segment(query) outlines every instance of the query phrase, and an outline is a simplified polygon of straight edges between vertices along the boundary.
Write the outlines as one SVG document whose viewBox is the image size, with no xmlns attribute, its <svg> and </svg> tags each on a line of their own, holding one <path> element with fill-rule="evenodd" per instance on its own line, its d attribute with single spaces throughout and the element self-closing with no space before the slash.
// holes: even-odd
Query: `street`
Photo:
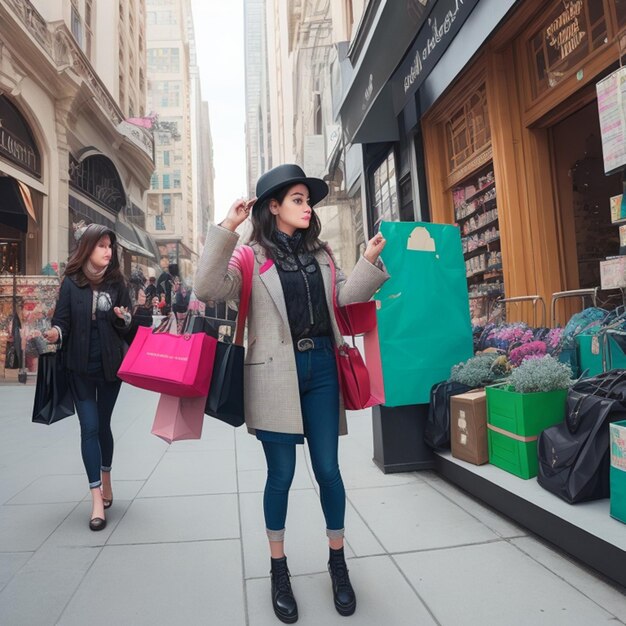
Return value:
<svg viewBox="0 0 626 626">
<path fill-rule="evenodd" d="M 0 392 L 0 621 L 2 625 L 145 624 L 276 625 L 269 594 L 269 559 L 262 514 L 265 462 L 260 444 L 243 429 L 233 429 L 207 417 L 201 441 L 176 442 L 170 446 L 149 433 L 158 395 L 124 385 L 112 420 L 116 446 L 113 467 L 114 501 L 105 531 L 95 533 L 88 530 L 89 496 L 80 454 L 78 421 L 74 416 L 48 427 L 29 422 L 34 386 L 1 385 Z M 576 624 L 626 623 L 626 597 L 619 591 L 430 472 L 383 475 L 372 462 L 370 411 L 349 414 L 350 435 L 340 439 L 341 466 L 348 497 L 346 532 L 348 564 L 358 600 L 355 616 L 345 619 L 335 612 L 328 573 L 324 523 L 308 458 L 300 446 L 287 523 L 286 548 L 300 615 L 299 624 L 419 625 Z"/>
</svg>

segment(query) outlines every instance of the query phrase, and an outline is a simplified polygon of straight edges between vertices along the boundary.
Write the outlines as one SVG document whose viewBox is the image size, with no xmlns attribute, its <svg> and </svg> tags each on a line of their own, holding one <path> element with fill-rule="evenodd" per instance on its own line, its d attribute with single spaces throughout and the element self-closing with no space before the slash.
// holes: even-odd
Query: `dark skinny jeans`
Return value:
<svg viewBox="0 0 626 626">
<path fill-rule="evenodd" d="M 81 452 L 89 483 L 90 488 L 100 487 L 101 483 L 101 472 L 111 472 L 114 445 L 111 428 L 111 418 L 122 381 L 106 382 L 102 376 L 84 376 L 74 372 L 70 372 L 69 379 L 81 428 Z"/>
<path fill-rule="evenodd" d="M 329 337 L 327 343 L 322 347 L 307 351 L 295 353 L 305 437 L 308 445 L 314 474 L 320 489 L 320 498 L 329 537 L 343 536 L 346 495 L 338 464 L 339 394 L 336 362 L 332 342 Z M 264 510 L 266 526 L 270 540 L 280 540 L 286 521 L 289 491 L 295 471 L 296 459 L 296 444 L 262 441 L 268 468 L 268 475 L 264 493 Z"/>
</svg>

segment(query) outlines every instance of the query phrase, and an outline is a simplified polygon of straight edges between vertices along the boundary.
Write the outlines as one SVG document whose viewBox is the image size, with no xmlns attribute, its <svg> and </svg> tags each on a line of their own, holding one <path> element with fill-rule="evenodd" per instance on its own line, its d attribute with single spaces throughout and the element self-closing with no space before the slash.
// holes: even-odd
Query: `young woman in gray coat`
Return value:
<svg viewBox="0 0 626 626">
<path fill-rule="evenodd" d="M 210 226 L 195 282 L 196 295 L 203 301 L 238 299 L 241 291 L 241 275 L 236 264 L 228 265 L 239 238 L 234 230 L 250 216 L 253 230 L 250 245 L 256 254 L 248 319 L 248 339 L 244 379 L 246 426 L 262 443 L 268 467 L 268 475 L 264 493 L 264 514 L 271 555 L 271 592 L 274 611 L 281 622 L 294 623 L 298 618 L 297 604 L 291 587 L 284 549 L 285 523 L 289 491 L 295 470 L 296 446 L 307 441 L 325 518 L 330 551 L 329 566 L 335 607 L 341 615 L 351 615 L 356 609 L 356 597 L 349 578 L 343 550 L 344 532 L 345 492 L 338 464 L 338 434 L 346 434 L 346 421 L 340 395 L 334 345 L 342 340 L 334 314 L 331 271 L 332 255 L 320 238 L 320 222 L 312 207 L 327 195 L 328 187 L 321 179 L 308 178 L 297 165 L 281 165 L 262 175 L 257 184 L 257 199 L 236 201 L 221 224 Z M 336 290 L 339 306 L 368 300 L 389 276 L 379 266 L 378 257 L 386 243 L 381 234 L 371 239 L 349 278 L 336 268 Z"/>
</svg>

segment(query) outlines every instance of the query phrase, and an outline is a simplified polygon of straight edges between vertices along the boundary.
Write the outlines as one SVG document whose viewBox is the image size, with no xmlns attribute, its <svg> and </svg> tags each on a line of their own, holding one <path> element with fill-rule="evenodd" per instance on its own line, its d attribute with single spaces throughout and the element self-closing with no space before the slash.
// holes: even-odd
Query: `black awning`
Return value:
<svg viewBox="0 0 626 626">
<path fill-rule="evenodd" d="M 0 223 L 18 230 L 25 233 L 28 231 L 28 211 L 18 184 L 16 179 L 9 177 L 0 177 Z"/>
<path fill-rule="evenodd" d="M 145 230 L 136 224 L 131 224 L 142 246 L 153 254 L 157 264 L 160 259 L 161 254 L 158 246 L 156 242 L 150 234 Z"/>
<path fill-rule="evenodd" d="M 154 253 L 144 247 L 138 237 L 132 224 L 123 221 L 118 219 L 115 224 L 115 230 L 119 245 L 129 251 L 137 255 L 150 259 L 155 259 Z"/>
<path fill-rule="evenodd" d="M 352 81 L 346 92 L 340 107 L 340 115 L 344 131 L 346 143 L 369 143 L 395 139 L 395 137 L 381 138 L 382 133 L 376 127 L 383 122 L 386 129 L 391 129 L 395 120 L 392 107 L 390 90 L 385 87 L 435 4 L 435 0 L 418 0 L 409 2 L 387 1 L 383 8 L 362 58 L 358 64 Z M 371 113 L 375 113 L 376 123 L 370 125 L 364 123 Z M 376 104 L 382 92 L 385 102 Z"/>
</svg>

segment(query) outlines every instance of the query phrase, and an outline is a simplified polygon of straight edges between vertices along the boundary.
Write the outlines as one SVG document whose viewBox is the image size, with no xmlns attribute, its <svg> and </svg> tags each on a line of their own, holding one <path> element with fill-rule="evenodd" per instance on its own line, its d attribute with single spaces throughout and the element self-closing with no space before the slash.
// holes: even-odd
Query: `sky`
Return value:
<svg viewBox="0 0 626 626">
<path fill-rule="evenodd" d="M 201 79 L 202 99 L 208 102 L 213 145 L 215 178 L 215 219 L 218 223 L 225 215 L 233 201 L 246 195 L 245 106 L 244 46 L 243 41 L 243 0 L 234 1 L 214 0 L 191 0 L 197 51 L 197 61 Z"/>
</svg>

